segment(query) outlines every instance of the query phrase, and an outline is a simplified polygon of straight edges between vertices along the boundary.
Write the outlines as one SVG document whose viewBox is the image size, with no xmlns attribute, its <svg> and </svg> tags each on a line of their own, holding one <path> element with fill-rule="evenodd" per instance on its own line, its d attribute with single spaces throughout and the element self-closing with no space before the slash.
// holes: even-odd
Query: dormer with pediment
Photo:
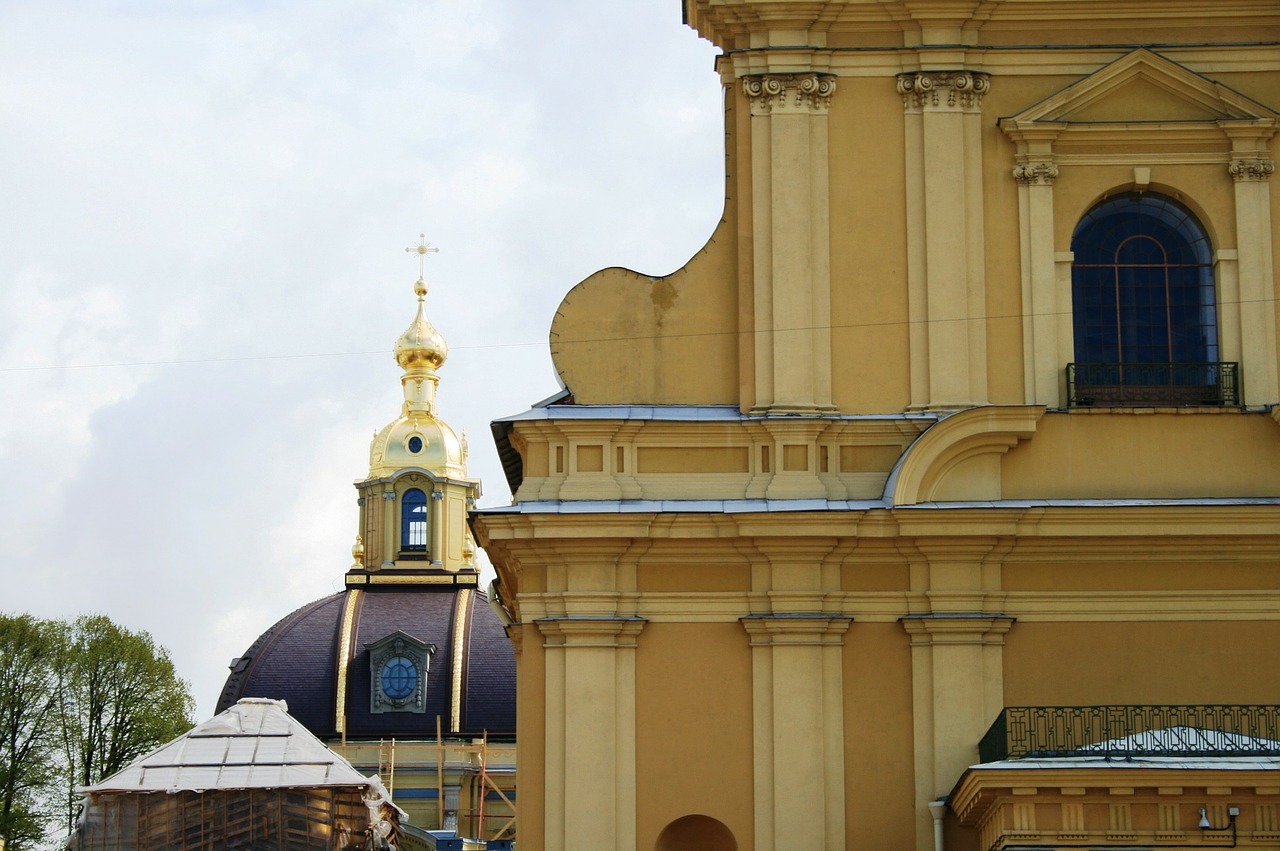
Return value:
<svg viewBox="0 0 1280 851">
<path fill-rule="evenodd" d="M 1187 237 L 1190 242 L 1204 241 L 1201 319 L 1202 336 L 1212 336 L 1213 361 L 1238 366 L 1237 402 L 1255 407 L 1280 402 L 1277 363 L 1271 177 L 1275 165 L 1271 147 L 1279 119 L 1272 108 L 1151 50 L 1138 49 L 997 123 L 1016 149 L 1009 166 L 1018 194 L 1026 401 L 1058 407 L 1071 398 L 1067 365 L 1090 358 L 1076 348 L 1088 331 L 1082 331 L 1079 274 L 1073 296 L 1073 269 L 1088 262 L 1073 253 L 1073 240 L 1092 212 L 1120 205 L 1162 204 L 1170 217 L 1195 223 L 1197 236 Z"/>
</svg>

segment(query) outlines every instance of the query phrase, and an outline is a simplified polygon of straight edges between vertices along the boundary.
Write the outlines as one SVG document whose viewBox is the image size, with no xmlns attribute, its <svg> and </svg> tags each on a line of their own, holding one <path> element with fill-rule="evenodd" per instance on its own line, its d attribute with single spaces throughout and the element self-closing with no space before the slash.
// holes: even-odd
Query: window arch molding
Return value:
<svg viewBox="0 0 1280 851">
<path fill-rule="evenodd" d="M 1081 204 L 1064 213 L 1062 226 L 1057 240 L 1060 244 L 1069 246 L 1077 228 L 1084 217 L 1104 203 L 1118 196 L 1131 194 L 1163 196 L 1184 207 L 1194 216 L 1215 252 L 1223 243 L 1217 215 L 1203 204 L 1196 196 L 1177 185 L 1161 182 L 1140 182 L 1131 180 L 1126 182 L 1112 183 L 1094 194 Z"/>
</svg>

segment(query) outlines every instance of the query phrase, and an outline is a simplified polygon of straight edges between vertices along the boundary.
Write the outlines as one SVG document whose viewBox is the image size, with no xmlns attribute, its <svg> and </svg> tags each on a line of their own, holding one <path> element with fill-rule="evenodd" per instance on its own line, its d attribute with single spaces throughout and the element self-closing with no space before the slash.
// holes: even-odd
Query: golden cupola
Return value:
<svg viewBox="0 0 1280 851">
<path fill-rule="evenodd" d="M 394 355 L 403 372 L 401 379 L 404 400 L 399 415 L 374 435 L 370 450 L 370 466 L 367 478 L 355 484 L 360 495 L 360 523 L 352 568 L 347 575 L 347 585 L 417 582 L 422 573 L 449 574 L 474 586 L 476 548 L 466 521 L 468 511 L 479 496 L 479 483 L 467 477 L 465 441 L 438 415 L 436 397 L 439 381 L 437 370 L 447 358 L 447 344 L 427 317 L 424 303 L 428 288 L 421 275 L 413 287 L 418 301 L 415 318 L 395 343 Z"/>
<path fill-rule="evenodd" d="M 404 372 L 401 378 L 404 400 L 400 416 L 378 432 L 371 443 L 369 477 L 385 476 L 405 467 L 416 467 L 461 479 L 467 476 L 465 446 L 452 429 L 437 416 L 436 397 L 439 380 L 437 370 L 447 358 L 447 344 L 426 316 L 424 302 L 428 287 L 422 277 L 414 284 L 419 306 L 414 320 L 396 342 L 394 351 L 396 359 Z"/>
</svg>

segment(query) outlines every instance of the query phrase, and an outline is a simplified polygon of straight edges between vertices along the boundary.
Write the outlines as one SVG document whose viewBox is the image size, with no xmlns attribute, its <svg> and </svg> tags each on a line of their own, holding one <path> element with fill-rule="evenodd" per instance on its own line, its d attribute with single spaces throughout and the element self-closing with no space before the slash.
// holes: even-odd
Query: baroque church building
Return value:
<svg viewBox="0 0 1280 851">
<path fill-rule="evenodd" d="M 552 322 L 549 345 L 565 391 L 551 401 L 493 423 L 514 504 L 472 512 L 472 529 L 493 562 L 518 666 L 519 847 L 524 851 L 780 851 L 1218 847 L 1280 848 L 1280 405 L 1273 175 L 1280 90 L 1280 3 L 1262 0 L 683 0 L 684 21 L 721 48 L 727 180 L 724 215 L 703 250 L 667 278 L 607 268 L 570 289 Z M 364 504 L 366 561 L 395 576 L 392 502 L 410 485 L 375 468 Z M 342 624 L 354 593 L 374 612 L 378 585 L 355 586 L 328 605 Z M 431 489 L 465 501 L 466 485 L 442 467 Z M 351 636 L 351 649 L 390 635 L 386 628 Z"/>
<path fill-rule="evenodd" d="M 502 624 L 479 587 L 480 570 L 466 514 L 479 496 L 479 482 L 468 477 L 466 444 L 439 415 L 435 396 L 448 346 L 424 313 L 427 284 L 420 277 L 415 286 L 418 303 L 415 319 L 394 345 L 405 399 L 400 414 L 373 436 L 368 477 L 356 482 L 359 530 L 343 591 L 307 604 L 274 624 L 234 661 L 216 709 L 222 713 L 246 698 L 285 700 L 291 717 L 365 773 L 378 772 L 396 804 L 411 817 L 411 827 L 457 830 L 469 836 L 510 838 L 514 824 L 515 660 Z"/>
</svg>

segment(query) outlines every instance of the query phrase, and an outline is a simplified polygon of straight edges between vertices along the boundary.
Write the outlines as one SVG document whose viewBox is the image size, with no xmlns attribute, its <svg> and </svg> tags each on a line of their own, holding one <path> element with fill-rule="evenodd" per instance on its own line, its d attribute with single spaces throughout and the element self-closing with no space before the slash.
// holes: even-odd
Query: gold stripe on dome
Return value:
<svg viewBox="0 0 1280 851">
<path fill-rule="evenodd" d="M 350 658 L 355 615 L 358 608 L 360 589 L 350 589 L 345 602 L 337 658 L 337 682 L 335 712 L 335 727 L 339 733 L 346 734 L 346 724 L 345 709 L 348 666 Z"/>
<path fill-rule="evenodd" d="M 460 732 L 460 720 L 461 712 L 464 645 L 471 593 L 470 589 L 464 589 L 458 592 L 454 620 L 451 686 L 452 695 L 451 706 L 451 732 Z"/>
</svg>

